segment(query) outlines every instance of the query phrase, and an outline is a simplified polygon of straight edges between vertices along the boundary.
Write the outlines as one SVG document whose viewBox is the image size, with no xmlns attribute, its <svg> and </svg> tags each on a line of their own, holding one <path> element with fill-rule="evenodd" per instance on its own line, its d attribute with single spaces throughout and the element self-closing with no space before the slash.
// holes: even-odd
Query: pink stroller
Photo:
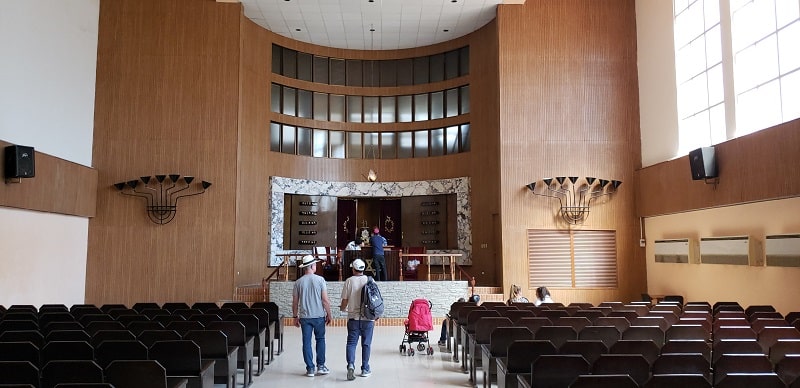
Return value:
<svg viewBox="0 0 800 388">
<path fill-rule="evenodd" d="M 433 355 L 434 351 L 429 342 L 428 336 L 428 332 L 433 330 L 433 323 L 431 313 L 432 303 L 426 299 L 414 299 L 411 304 L 408 317 L 405 321 L 405 331 L 403 341 L 400 346 L 400 353 L 413 356 L 415 352 L 412 343 L 417 342 L 417 350 L 421 352 L 427 350 L 427 355 Z"/>
</svg>

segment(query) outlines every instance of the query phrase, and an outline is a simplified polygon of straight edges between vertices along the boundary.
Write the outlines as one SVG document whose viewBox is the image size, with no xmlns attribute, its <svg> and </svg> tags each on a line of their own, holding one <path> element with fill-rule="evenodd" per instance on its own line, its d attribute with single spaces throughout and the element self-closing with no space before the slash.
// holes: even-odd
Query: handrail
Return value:
<svg viewBox="0 0 800 388">
<path fill-rule="evenodd" d="M 474 291 L 475 285 L 476 282 L 475 277 L 471 276 L 467 271 L 456 262 L 452 263 L 455 265 L 458 271 L 459 275 L 459 281 L 461 278 L 462 273 L 468 280 L 471 290 L 470 295 L 474 295 Z"/>
</svg>

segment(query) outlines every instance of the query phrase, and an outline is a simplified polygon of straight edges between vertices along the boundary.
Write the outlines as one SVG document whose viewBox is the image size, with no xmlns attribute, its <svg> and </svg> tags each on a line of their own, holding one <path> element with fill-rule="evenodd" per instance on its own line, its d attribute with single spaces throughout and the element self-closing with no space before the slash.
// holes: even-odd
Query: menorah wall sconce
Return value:
<svg viewBox="0 0 800 388">
<path fill-rule="evenodd" d="M 137 180 L 131 180 L 114 184 L 121 194 L 139 197 L 145 199 L 147 203 L 146 209 L 149 219 L 156 224 L 167 224 L 174 219 L 177 209 L 177 203 L 180 198 L 204 193 L 212 184 L 204 180 L 199 184 L 191 185 L 196 177 L 175 174 L 157 175 L 153 177 L 147 176 L 141 177 Z"/>
<path fill-rule="evenodd" d="M 577 177 L 562 177 L 548 178 L 530 183 L 526 186 L 534 195 L 549 197 L 558 199 L 560 206 L 559 212 L 564 220 L 570 224 L 578 224 L 583 222 L 588 215 L 592 201 L 606 195 L 610 196 L 615 193 L 622 182 L 618 180 L 599 179 L 592 177 L 581 178 Z M 543 187 L 540 193 L 536 191 L 538 187 Z"/>
</svg>

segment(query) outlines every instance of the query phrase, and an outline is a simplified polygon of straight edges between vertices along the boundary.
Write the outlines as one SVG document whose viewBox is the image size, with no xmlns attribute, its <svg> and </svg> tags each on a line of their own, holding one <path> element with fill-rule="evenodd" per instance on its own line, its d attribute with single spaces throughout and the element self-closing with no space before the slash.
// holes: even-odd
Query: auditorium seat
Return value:
<svg viewBox="0 0 800 388">
<path fill-rule="evenodd" d="M 168 378 L 164 367 L 154 360 L 118 360 L 111 363 L 105 370 L 106 380 L 116 388 L 139 388 L 143 387 L 156 388 L 186 388 L 188 381 L 184 378 Z"/>
<path fill-rule="evenodd" d="M 214 361 L 203 361 L 201 357 L 200 347 L 192 341 L 186 340 L 177 340 L 159 341 L 153 344 L 148 350 L 149 358 L 157 361 L 163 366 L 166 371 L 167 376 L 175 378 L 186 378 L 188 382 L 187 387 L 192 388 L 213 388 L 214 380 Z"/>
<path fill-rule="evenodd" d="M 45 364 L 41 370 L 41 388 L 53 388 L 60 383 L 104 383 L 103 369 L 92 360 L 53 360 Z"/>
<path fill-rule="evenodd" d="M 614 375 L 579 375 L 577 379 L 568 387 L 572 388 L 638 388 L 639 386 L 633 379 L 632 377 L 626 374 L 618 374 Z"/>
<path fill-rule="evenodd" d="M 650 366 L 652 365 L 661 353 L 661 349 L 652 341 L 648 340 L 620 340 L 613 345 L 609 350 L 609 354 L 634 354 L 643 356 Z"/>
<path fill-rule="evenodd" d="M 0 384 L 29 384 L 34 387 L 39 387 L 40 383 L 39 373 L 39 369 L 31 363 L 27 361 L 0 361 Z"/>
<path fill-rule="evenodd" d="M 750 354 L 724 354 L 713 364 L 714 376 L 714 385 L 719 384 L 728 373 L 769 373 L 773 371 L 772 365 L 766 355 Z"/>
<path fill-rule="evenodd" d="M 707 358 L 699 353 L 662 353 L 660 357 L 653 363 L 652 371 L 653 375 L 700 375 L 707 383 L 711 383 L 712 379 L 711 374 L 711 365 Z"/>
<path fill-rule="evenodd" d="M 109 340 L 103 342 L 96 346 L 95 353 L 95 361 L 103 368 L 107 368 L 113 361 L 120 360 L 148 360 L 148 348 L 143 344 L 137 340 Z"/>
<path fill-rule="evenodd" d="M 558 388 L 567 387 L 576 380 L 579 375 L 589 374 L 590 366 L 586 360 L 580 355 L 543 355 L 537 358 L 533 363 L 531 367 L 531 377 L 530 382 L 531 387 L 544 388 Z"/>
<path fill-rule="evenodd" d="M 607 354 L 609 351 L 607 346 L 602 341 L 596 340 L 568 340 L 563 344 L 559 350 L 559 354 L 574 354 L 583 356 L 586 361 L 591 365 L 603 354 Z"/>
<path fill-rule="evenodd" d="M 604 343 L 604 345 L 608 348 L 612 347 L 616 342 L 620 340 L 621 335 L 617 327 L 611 326 L 594 326 L 590 325 L 583 328 L 578 335 L 578 340 L 598 340 Z"/>
<path fill-rule="evenodd" d="M 683 388 L 711 388 L 711 384 L 704 376 L 697 374 L 656 374 L 655 371 L 653 375 L 650 379 L 642 388 L 674 388 L 678 387 Z"/>
<path fill-rule="evenodd" d="M 643 385 L 650 377 L 650 364 L 643 355 L 637 354 L 613 354 L 609 353 L 600 356 L 591 367 L 591 373 L 595 375 L 611 375 L 620 374 L 629 375 L 639 385 Z"/>
<path fill-rule="evenodd" d="M 764 372 L 760 373 L 728 373 L 720 382 L 715 385 L 715 388 L 750 388 L 754 387 L 763 388 L 785 388 L 786 386 L 782 380 L 773 372 Z"/>
<path fill-rule="evenodd" d="M 201 358 L 205 360 L 212 360 L 215 362 L 214 367 L 214 384 L 226 383 L 226 388 L 234 388 L 236 385 L 238 353 L 237 347 L 229 346 L 227 337 L 222 331 L 216 330 L 193 330 L 188 332 L 184 335 L 184 339 L 194 341 L 200 348 L 201 354 Z"/>
</svg>

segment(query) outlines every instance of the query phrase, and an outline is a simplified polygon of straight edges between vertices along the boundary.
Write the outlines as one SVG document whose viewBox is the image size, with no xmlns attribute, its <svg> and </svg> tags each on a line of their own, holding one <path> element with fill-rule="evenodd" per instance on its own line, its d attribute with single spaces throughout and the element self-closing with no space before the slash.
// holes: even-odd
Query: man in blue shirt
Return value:
<svg viewBox="0 0 800 388">
<path fill-rule="evenodd" d="M 375 274 L 374 280 L 379 281 L 387 280 L 386 264 L 384 254 L 384 247 L 388 244 L 386 238 L 380 235 L 380 231 L 378 227 L 374 227 L 373 234 L 370 238 L 370 244 L 372 248 L 372 257 Z"/>
</svg>

